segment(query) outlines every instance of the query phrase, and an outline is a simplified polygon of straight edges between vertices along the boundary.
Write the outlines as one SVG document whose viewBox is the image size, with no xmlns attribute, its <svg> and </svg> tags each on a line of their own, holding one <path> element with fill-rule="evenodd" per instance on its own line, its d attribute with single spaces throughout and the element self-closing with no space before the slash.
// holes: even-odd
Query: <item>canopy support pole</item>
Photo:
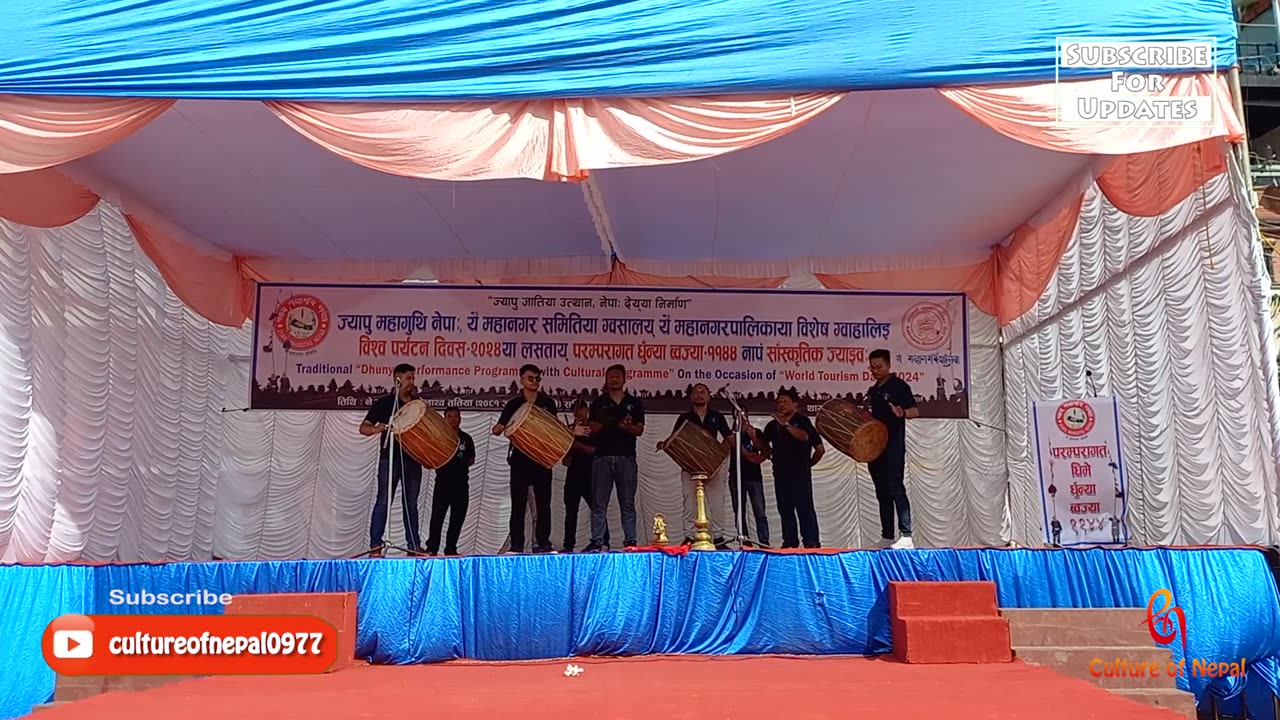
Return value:
<svg viewBox="0 0 1280 720">
<path fill-rule="evenodd" d="M 1244 132 L 1244 137 L 1238 146 L 1243 178 L 1246 185 L 1246 192 L 1249 199 L 1251 208 L 1257 208 L 1257 200 L 1253 185 L 1247 123 L 1244 107 L 1240 77 L 1240 68 L 1237 64 L 1229 72 L 1230 89 L 1234 108 Z"/>
</svg>

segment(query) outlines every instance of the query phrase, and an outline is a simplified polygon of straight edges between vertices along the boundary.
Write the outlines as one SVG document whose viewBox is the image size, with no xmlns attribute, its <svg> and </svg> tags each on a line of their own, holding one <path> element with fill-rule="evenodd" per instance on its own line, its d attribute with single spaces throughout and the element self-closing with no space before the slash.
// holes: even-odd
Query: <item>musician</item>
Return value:
<svg viewBox="0 0 1280 720">
<path fill-rule="evenodd" d="M 869 354 L 869 367 L 876 382 L 867 392 L 872 416 L 888 428 L 888 442 L 880 456 L 868 464 L 878 502 L 882 533 L 882 544 L 897 549 L 913 548 L 911 512 L 904 481 L 906 456 L 906 420 L 920 417 L 911 386 L 891 371 L 890 352 L 885 349 L 876 349 Z M 896 510 L 900 537 L 895 543 L 894 520 Z"/>
<path fill-rule="evenodd" d="M 750 425 L 750 421 L 744 416 L 741 420 L 741 453 L 731 456 L 731 460 L 728 481 L 733 503 L 735 522 L 746 531 L 742 518 L 747 506 L 739 496 L 737 468 L 741 461 L 741 486 L 749 500 L 756 528 L 755 544 L 762 547 L 769 547 L 769 530 L 763 484 L 762 464 L 768 457 L 768 450 L 758 445 L 753 439 L 759 435 L 758 431 Z M 746 540 L 751 536 L 747 531 L 744 536 L 744 547 L 751 544 Z"/>
<path fill-rule="evenodd" d="M 781 517 L 783 540 L 782 548 L 799 548 L 802 541 L 805 548 L 820 548 L 819 529 L 813 497 L 812 467 L 819 462 L 825 451 L 825 447 L 812 422 L 798 410 L 800 396 L 793 390 L 781 389 L 777 398 L 777 412 L 761 434 L 761 446 L 767 448 L 772 458 L 776 500 Z"/>
<path fill-rule="evenodd" d="M 360 434 L 364 436 L 381 435 L 377 472 L 377 493 L 370 524 L 370 555 L 379 557 L 383 555 L 384 533 L 387 525 L 388 505 L 388 478 L 390 474 L 390 492 L 394 493 L 403 480 L 402 511 L 406 542 L 411 552 L 421 552 L 420 543 L 418 505 L 423 468 L 395 439 L 389 424 L 396 409 L 413 400 L 416 393 L 415 366 L 403 362 L 393 369 L 394 390 L 373 403 L 359 427 Z M 388 466 L 389 456 L 395 470 L 392 475 Z M 387 451 L 388 443 L 395 444 L 391 453 Z"/>
<path fill-rule="evenodd" d="M 444 551 L 445 556 L 458 555 L 457 544 L 469 504 L 469 470 L 476 460 L 476 450 L 473 438 L 460 428 L 461 420 L 460 409 L 451 407 L 445 410 L 444 418 L 451 429 L 458 434 L 459 444 L 454 456 L 443 466 L 436 470 L 436 479 L 432 502 L 426 551 L 430 555 L 436 555 L 440 547 L 440 537 L 447 511 L 450 518 Z"/>
<path fill-rule="evenodd" d="M 534 523 L 534 540 L 532 548 L 533 553 L 546 553 L 552 550 L 550 537 L 551 527 L 550 513 L 552 472 L 524 453 L 512 443 L 509 447 L 510 486 L 511 508 L 509 522 L 511 552 L 522 553 L 525 546 L 525 519 L 529 488 L 533 490 L 536 509 Z M 500 436 L 517 411 L 526 403 L 533 403 L 555 416 L 559 412 L 555 401 L 541 390 L 542 371 L 535 365 L 526 364 L 520 368 L 521 391 L 506 404 L 492 430 L 494 436 Z"/>
<path fill-rule="evenodd" d="M 590 410 L 590 427 L 592 434 L 592 443 L 596 449 L 592 473 L 592 539 L 587 551 L 604 551 L 609 549 L 604 539 L 607 528 L 607 509 L 615 484 L 618 492 L 625 547 L 633 547 L 637 544 L 635 500 L 638 478 L 636 455 L 636 440 L 643 434 L 645 418 L 643 406 L 639 399 L 626 391 L 626 371 L 624 365 L 616 364 L 606 369 L 606 392 L 592 403 Z"/>
<path fill-rule="evenodd" d="M 709 407 L 710 391 L 706 384 L 698 383 L 691 387 L 690 396 L 692 407 L 677 418 L 671 436 L 657 443 L 657 450 L 661 452 L 679 429 L 686 423 L 692 423 L 710 433 L 712 437 L 726 446 L 733 445 L 733 434 L 723 414 Z M 725 503 L 726 468 L 723 464 L 703 484 L 705 501 L 710 528 L 716 546 L 723 549 L 726 544 L 723 520 L 723 511 Z M 682 470 L 681 477 L 684 502 L 685 545 L 691 545 L 695 540 L 697 509 L 696 488 L 688 472 Z"/>
<path fill-rule="evenodd" d="M 564 492 L 565 515 L 563 553 L 573 553 L 576 543 L 579 507 L 585 503 L 590 515 L 591 501 L 592 464 L 596 448 L 591 443 L 589 421 L 589 405 L 581 400 L 574 405 L 574 421 L 570 428 L 574 434 L 574 442 L 571 450 L 562 463 L 568 468 Z M 608 545 L 608 530 L 606 525 L 603 544 Z"/>
</svg>

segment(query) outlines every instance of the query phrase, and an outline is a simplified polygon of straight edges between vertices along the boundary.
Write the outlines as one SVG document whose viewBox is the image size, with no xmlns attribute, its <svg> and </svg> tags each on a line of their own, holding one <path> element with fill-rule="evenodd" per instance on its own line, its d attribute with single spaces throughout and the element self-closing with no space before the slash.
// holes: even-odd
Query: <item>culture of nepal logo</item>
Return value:
<svg viewBox="0 0 1280 720">
<path fill-rule="evenodd" d="M 1165 663 L 1129 660 L 1122 658 L 1106 661 L 1095 657 L 1090 664 L 1090 674 L 1095 677 L 1180 677 L 1188 675 L 1201 678 L 1244 677 L 1246 672 L 1246 662 L 1244 658 L 1231 662 L 1214 662 L 1199 658 L 1192 659 L 1188 670 L 1187 663 L 1187 622 L 1184 610 L 1175 604 L 1171 591 L 1163 588 L 1151 594 L 1148 603 L 1146 617 L 1142 624 L 1146 626 L 1153 641 L 1160 645 L 1169 645 L 1180 639 L 1184 659 Z"/>
<path fill-rule="evenodd" d="M 273 315 L 273 331 L 285 350 L 293 352 L 305 352 L 318 346 L 327 336 L 331 329 L 331 315 L 327 306 L 318 297 L 303 294 L 291 296 L 282 302 Z"/>
<path fill-rule="evenodd" d="M 952 320 L 947 308 L 932 302 L 922 302 L 914 305 L 908 309 L 903 318 L 903 329 L 906 339 L 917 349 L 927 352 L 939 349 L 951 341 L 952 329 Z"/>
</svg>

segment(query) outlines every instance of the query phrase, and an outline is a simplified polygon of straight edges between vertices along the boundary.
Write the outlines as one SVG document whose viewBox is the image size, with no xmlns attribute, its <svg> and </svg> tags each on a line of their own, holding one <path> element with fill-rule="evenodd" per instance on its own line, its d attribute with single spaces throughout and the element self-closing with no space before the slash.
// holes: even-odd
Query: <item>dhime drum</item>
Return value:
<svg viewBox="0 0 1280 720">
<path fill-rule="evenodd" d="M 888 428 L 868 413 L 849 402 L 842 400 L 830 400 L 819 410 L 816 420 L 816 428 L 819 434 L 839 451 L 858 462 L 868 463 L 879 457 L 885 449 L 888 439 Z"/>
<path fill-rule="evenodd" d="M 560 422 L 555 416 L 535 404 L 527 402 L 517 410 L 506 427 L 504 434 L 520 451 L 546 468 L 552 469 L 566 457 L 572 447 L 574 440 L 573 431 Z"/>
<path fill-rule="evenodd" d="M 450 427 L 442 416 L 419 398 L 405 404 L 397 411 L 390 424 L 395 437 L 405 451 L 426 468 L 434 470 L 443 466 L 453 458 L 459 445 L 459 435 Z"/>
<path fill-rule="evenodd" d="M 728 458 L 729 449 L 715 439 L 711 433 L 696 424 L 686 421 L 680 426 L 666 443 L 663 449 L 685 472 L 692 474 L 704 473 L 709 476 L 715 473 Z"/>
</svg>

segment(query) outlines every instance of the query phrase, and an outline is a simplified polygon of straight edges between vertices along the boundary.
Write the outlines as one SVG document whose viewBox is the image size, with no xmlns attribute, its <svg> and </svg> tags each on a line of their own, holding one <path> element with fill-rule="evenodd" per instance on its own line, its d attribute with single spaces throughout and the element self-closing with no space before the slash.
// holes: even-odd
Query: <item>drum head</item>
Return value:
<svg viewBox="0 0 1280 720">
<path fill-rule="evenodd" d="M 532 413 L 533 409 L 537 406 L 532 403 L 527 402 L 518 408 L 507 425 L 503 436 L 510 437 Z"/>
<path fill-rule="evenodd" d="M 390 424 L 393 432 L 399 434 L 415 426 L 421 419 L 428 409 L 425 402 L 419 399 L 415 399 L 405 404 L 397 411 Z"/>
</svg>

